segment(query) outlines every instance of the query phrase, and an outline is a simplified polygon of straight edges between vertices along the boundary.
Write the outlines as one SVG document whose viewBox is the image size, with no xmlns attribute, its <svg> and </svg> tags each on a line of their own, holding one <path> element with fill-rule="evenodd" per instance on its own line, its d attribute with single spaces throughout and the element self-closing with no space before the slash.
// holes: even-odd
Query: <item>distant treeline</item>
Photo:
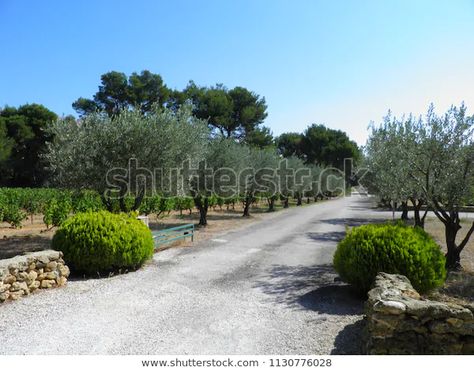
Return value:
<svg viewBox="0 0 474 371">
<path fill-rule="evenodd" d="M 176 111 L 184 105 L 191 105 L 193 116 L 206 122 L 213 136 L 228 138 L 249 146 L 264 149 L 276 149 L 280 155 L 285 157 L 296 156 L 308 164 L 336 167 L 342 169 L 344 158 L 360 159 L 360 152 L 355 142 L 351 141 L 344 132 L 327 128 L 322 125 L 311 125 L 302 133 L 285 133 L 275 138 L 270 129 L 262 124 L 268 114 L 265 98 L 243 87 L 239 86 L 229 89 L 220 83 L 210 87 L 198 86 L 192 81 L 182 90 L 175 90 L 167 87 L 160 75 L 145 70 L 140 73 L 133 73 L 129 76 L 114 71 L 103 74 L 97 93 L 91 99 L 79 97 L 72 105 L 79 115 L 79 119 L 72 116 L 63 117 L 62 120 L 74 122 L 97 112 L 102 112 L 110 117 L 117 115 L 120 111 L 138 109 L 145 115 L 159 108 Z M 47 129 L 50 124 L 58 119 L 57 115 L 42 105 L 36 104 L 26 104 L 17 108 L 8 106 L 0 110 L 0 186 L 21 187 L 37 187 L 50 185 L 51 170 L 48 162 L 44 160 L 43 155 L 47 150 L 47 144 L 53 140 L 52 134 Z"/>
</svg>

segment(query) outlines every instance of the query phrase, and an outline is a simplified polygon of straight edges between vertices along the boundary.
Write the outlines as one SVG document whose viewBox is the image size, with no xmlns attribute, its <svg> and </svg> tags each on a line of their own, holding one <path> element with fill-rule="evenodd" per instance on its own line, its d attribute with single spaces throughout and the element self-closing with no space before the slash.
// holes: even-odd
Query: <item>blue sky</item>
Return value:
<svg viewBox="0 0 474 371">
<path fill-rule="evenodd" d="M 0 0 L 0 106 L 38 102 L 60 114 L 74 113 L 71 103 L 80 96 L 91 97 L 97 89 L 101 74 L 113 70 L 129 73 L 146 69 L 161 74 L 169 87 L 182 89 L 191 78 L 199 85 L 223 83 L 229 87 L 241 85 L 266 97 L 269 115 L 265 122 L 277 134 L 287 131 L 301 131 L 311 123 L 323 123 L 330 127 L 344 130 L 361 145 L 366 141 L 368 123 L 372 120 L 378 122 L 389 108 L 397 115 L 406 112 L 423 113 L 431 101 L 440 112 L 463 101 L 474 111 L 474 0 L 436 1 L 352 1 L 204 0 L 135 1 L 106 0 L 58 1 Z"/>
</svg>

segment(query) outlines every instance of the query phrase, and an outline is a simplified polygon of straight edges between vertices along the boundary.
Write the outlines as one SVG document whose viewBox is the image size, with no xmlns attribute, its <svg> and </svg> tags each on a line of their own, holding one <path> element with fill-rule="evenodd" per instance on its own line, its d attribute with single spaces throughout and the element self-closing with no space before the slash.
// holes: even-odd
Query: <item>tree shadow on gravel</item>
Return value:
<svg viewBox="0 0 474 371">
<path fill-rule="evenodd" d="M 351 287 L 345 284 L 335 282 L 335 278 L 338 277 L 332 266 L 328 264 L 326 265 L 307 266 L 301 265 L 294 266 L 280 265 L 273 265 L 267 275 L 255 283 L 255 287 L 258 288 L 268 295 L 273 302 L 280 304 L 286 305 L 291 308 L 302 310 L 311 310 L 320 313 L 339 315 L 358 315 L 363 313 L 363 299 L 353 293 Z"/>
<path fill-rule="evenodd" d="M 338 242 L 344 238 L 346 234 L 346 232 L 340 232 L 332 231 L 334 232 L 318 233 L 310 232 L 306 234 L 308 237 L 316 241 L 321 242 Z"/>
<path fill-rule="evenodd" d="M 268 295 L 270 301 L 297 310 L 313 311 L 323 316 L 314 317 L 324 320 L 324 314 L 340 316 L 350 316 L 347 318 L 341 318 L 341 321 L 357 321 L 345 326 L 336 336 L 334 340 L 334 347 L 330 354 L 362 354 L 363 337 L 365 321 L 352 316 L 359 316 L 363 315 L 364 300 L 354 292 L 350 286 L 339 281 L 337 274 L 329 263 L 324 265 L 307 266 L 299 265 L 295 266 L 281 265 L 273 265 L 266 276 L 256 283 L 255 287 L 259 288 L 264 293 Z"/>
<path fill-rule="evenodd" d="M 364 328 L 366 325 L 365 319 L 361 319 L 354 323 L 346 326 L 336 336 L 333 350 L 331 352 L 332 355 L 358 355 L 363 354 L 363 343 L 365 338 L 364 333 Z"/>
<path fill-rule="evenodd" d="M 308 309 L 322 313 L 341 315 L 359 315 L 363 313 L 363 306 L 364 302 L 362 298 L 358 296 L 349 285 L 344 284 L 331 284 L 317 288 L 299 297 L 297 301 L 299 304 Z"/>
<path fill-rule="evenodd" d="M 367 224 L 371 224 L 384 223 L 388 220 L 384 219 L 376 218 L 336 218 L 334 219 L 329 219 L 321 220 L 321 223 L 324 223 L 334 225 L 340 225 L 344 226 L 355 227 Z"/>
</svg>

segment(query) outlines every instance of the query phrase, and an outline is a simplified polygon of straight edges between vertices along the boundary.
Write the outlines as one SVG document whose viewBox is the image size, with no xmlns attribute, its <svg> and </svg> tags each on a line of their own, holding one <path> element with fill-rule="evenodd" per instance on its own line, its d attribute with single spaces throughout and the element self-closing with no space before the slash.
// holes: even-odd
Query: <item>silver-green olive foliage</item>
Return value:
<svg viewBox="0 0 474 371">
<path fill-rule="evenodd" d="M 163 188 L 177 187 L 176 182 L 167 182 L 171 169 L 181 168 L 183 162 L 189 159 L 196 163 L 204 159 L 209 133 L 206 122 L 194 117 L 189 107 L 184 107 L 175 112 L 164 109 L 157 109 L 147 114 L 143 114 L 137 110 L 123 110 L 112 118 L 103 113 L 95 113 L 85 116 L 78 122 L 59 120 L 48 128 L 55 138 L 48 146 L 48 150 L 45 156 L 54 175 L 53 181 L 56 185 L 64 187 L 93 189 L 102 193 L 111 186 L 107 182 L 107 173 L 113 169 L 116 176 L 121 180 L 131 164 L 136 169 L 136 178 L 130 174 L 132 188 L 136 186 L 135 179 L 149 190 L 165 193 L 171 190 Z M 154 177 L 153 181 L 149 179 L 151 173 Z M 131 159 L 137 162 L 130 163 Z"/>
<path fill-rule="evenodd" d="M 397 119 L 389 115 L 380 127 L 374 128 L 366 146 L 367 163 L 372 175 L 370 179 L 381 197 L 394 201 L 404 201 L 409 200 L 414 203 L 421 199 L 426 202 L 446 228 L 447 264 L 449 268 L 459 267 L 460 253 L 474 231 L 474 223 L 459 243 L 456 238 L 461 228 L 459 210 L 473 199 L 474 169 L 474 116 L 468 116 L 464 104 L 459 107 L 451 107 L 444 115 L 437 115 L 431 105 L 425 117 L 416 118 L 412 116 Z"/>
</svg>

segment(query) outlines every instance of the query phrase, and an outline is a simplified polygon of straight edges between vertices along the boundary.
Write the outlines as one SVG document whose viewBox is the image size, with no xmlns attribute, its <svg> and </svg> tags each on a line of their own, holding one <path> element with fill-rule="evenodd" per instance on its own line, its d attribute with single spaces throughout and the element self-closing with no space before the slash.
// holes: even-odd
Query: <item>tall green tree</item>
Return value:
<svg viewBox="0 0 474 371">
<path fill-rule="evenodd" d="M 339 130 L 330 129 L 322 125 L 313 124 L 306 129 L 301 144 L 303 154 L 307 163 L 312 164 L 319 164 L 327 166 L 331 166 L 339 169 L 343 169 L 345 159 L 351 158 L 358 162 L 360 156 L 360 152 L 356 143 L 348 138 L 347 134 Z"/>
<path fill-rule="evenodd" d="M 275 143 L 273 135 L 270 128 L 264 126 L 260 126 L 262 127 L 257 127 L 248 132 L 247 133 L 245 139 L 245 143 L 252 147 L 256 147 L 262 149 L 275 148 Z"/>
<path fill-rule="evenodd" d="M 268 146 L 272 139 L 268 128 L 260 127 L 267 116 L 267 107 L 265 98 L 243 87 L 238 86 L 230 89 L 221 84 L 209 87 L 198 86 L 191 80 L 183 91 L 169 89 L 164 83 L 160 75 L 145 70 L 140 73 L 133 73 L 128 77 L 124 73 L 113 71 L 103 74 L 98 90 L 91 99 L 81 97 L 71 104 L 81 117 L 97 111 L 105 111 L 110 117 L 126 109 L 138 108 L 143 113 L 151 112 L 152 106 L 166 107 L 175 111 L 185 104 L 192 103 L 194 116 L 207 121 L 209 126 L 215 134 L 245 142 L 246 137 L 254 145 L 261 146 Z"/>
<path fill-rule="evenodd" d="M 4 164 L 9 157 L 10 157 L 14 142 L 13 141 L 7 134 L 7 129 L 6 122 L 5 118 L 1 117 L 0 118 L 0 169 L 2 168 L 2 164 Z"/>
<path fill-rule="evenodd" d="M 199 118 L 207 120 L 211 129 L 216 133 L 226 138 L 231 138 L 243 141 L 253 131 L 259 129 L 264 131 L 265 129 L 259 127 L 267 116 L 267 106 L 264 98 L 253 92 L 243 87 L 236 87 L 229 90 L 223 84 L 218 84 L 212 87 L 198 87 L 195 83 L 191 81 L 183 92 L 174 94 L 174 104 L 178 105 L 189 99 L 194 104 L 194 114 Z"/>
<path fill-rule="evenodd" d="M 41 158 L 41 154 L 45 149 L 45 143 L 51 138 L 45 129 L 49 124 L 57 119 L 57 115 L 43 106 L 38 104 L 26 104 L 17 108 L 11 107 L 6 107 L 0 111 L 0 140 L 7 144 L 0 151 L 0 156 L 3 157 L 3 167 L 0 177 L 0 183 L 4 185 L 15 186 L 41 186 L 45 180 L 46 174 Z"/>
<path fill-rule="evenodd" d="M 303 136 L 304 135 L 300 133 L 290 132 L 288 133 L 284 133 L 277 137 L 275 141 L 278 151 L 283 157 L 287 158 L 292 156 L 296 156 L 304 159 L 304 155 L 302 151 L 303 150 L 302 146 Z"/>
<path fill-rule="evenodd" d="M 341 131 L 330 129 L 322 125 L 313 124 L 306 129 L 303 133 L 298 133 L 292 132 L 284 133 L 275 139 L 276 145 L 280 154 L 286 158 L 294 156 L 298 157 L 307 164 L 313 164 L 333 167 L 343 170 L 345 159 L 351 159 L 355 162 L 359 161 L 361 157 L 361 153 L 356 143 L 348 138 L 347 134 Z"/>
<path fill-rule="evenodd" d="M 147 70 L 143 70 L 140 74 L 136 73 L 132 73 L 128 78 L 124 73 L 113 71 L 106 73 L 101 76 L 101 84 L 99 87 L 98 92 L 94 94 L 93 99 L 81 98 L 77 99 L 72 105 L 75 110 L 82 116 L 93 113 L 98 110 L 104 111 L 110 116 L 117 114 L 124 109 L 128 109 L 137 108 L 144 113 L 151 111 L 153 105 L 163 106 L 168 100 L 170 96 L 170 91 L 164 83 L 160 75 L 154 74 Z"/>
<path fill-rule="evenodd" d="M 228 91 L 228 93 L 232 100 L 233 106 L 230 125 L 223 128 L 228 137 L 234 136 L 238 139 L 242 139 L 250 132 L 255 129 L 261 124 L 267 116 L 267 106 L 264 97 L 261 97 L 257 94 L 243 87 L 236 87 Z"/>
</svg>

